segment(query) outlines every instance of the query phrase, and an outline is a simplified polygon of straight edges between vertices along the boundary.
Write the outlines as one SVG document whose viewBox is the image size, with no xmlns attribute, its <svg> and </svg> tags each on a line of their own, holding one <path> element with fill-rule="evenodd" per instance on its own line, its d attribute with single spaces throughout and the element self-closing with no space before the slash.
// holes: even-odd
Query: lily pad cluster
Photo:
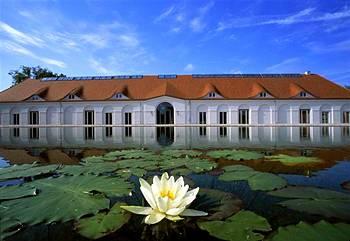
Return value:
<svg viewBox="0 0 350 241">
<path fill-rule="evenodd" d="M 253 151 L 242 150 L 238 150 L 232 149 L 234 150 L 219 150 L 211 151 L 207 152 L 207 156 L 212 157 L 210 158 L 218 159 L 222 158 L 223 159 L 239 161 L 246 160 L 253 160 L 260 159 L 264 158 L 264 155 L 261 153 Z"/>
<path fill-rule="evenodd" d="M 277 175 L 269 173 L 256 171 L 248 166 L 240 165 L 230 165 L 232 166 L 227 166 L 223 168 L 225 173 L 219 176 L 219 180 L 226 181 L 240 181 L 242 180 L 247 181 L 249 185 L 252 190 L 269 191 L 276 189 L 284 188 L 287 184 L 285 179 Z"/>
<path fill-rule="evenodd" d="M 266 232 L 271 231 L 271 227 L 266 219 L 250 211 L 243 210 L 228 218 L 223 221 L 215 221 L 197 222 L 199 228 L 208 232 L 212 236 L 224 240 L 233 241 L 237 240 L 244 241 L 244 240 L 251 241 L 255 241 L 264 240 L 264 235 L 260 232 Z"/>
<path fill-rule="evenodd" d="M 270 240 L 273 241 L 293 241 L 308 240 L 327 241 L 331 240 L 342 241 L 348 241 L 350 238 L 350 224 L 340 223 L 332 224 L 322 220 L 320 222 L 313 224 L 309 224 L 302 221 L 296 225 L 291 225 L 284 227 L 280 227 L 277 232 Z"/>
<path fill-rule="evenodd" d="M 266 155 L 265 160 L 270 161 L 276 161 L 280 162 L 285 165 L 292 166 L 300 164 L 308 164 L 324 162 L 320 159 L 315 157 L 299 156 L 293 156 L 282 154 L 278 154 L 280 155 L 267 156 Z"/>
<path fill-rule="evenodd" d="M 350 195 L 343 193 L 319 188 L 313 187 L 290 186 L 280 190 L 269 192 L 270 195 L 286 198 L 289 199 L 284 201 L 279 202 L 279 204 L 288 208 L 298 211 L 325 216 L 326 217 L 334 217 L 346 220 L 350 220 Z"/>
<path fill-rule="evenodd" d="M 22 225 L 33 225 L 41 223 L 64 222 L 71 220 L 77 220 L 83 216 L 89 214 L 95 214 L 99 211 L 110 207 L 110 201 L 108 197 L 118 197 L 126 195 L 131 191 L 133 186 L 129 183 L 115 177 L 86 175 L 80 176 L 62 176 L 55 178 L 49 178 L 36 180 L 32 182 L 25 183 L 19 186 L 6 187 L 1 189 L 1 199 L 7 201 L 2 201 L 0 208 L 0 216 L 5 217 L 9 231 L 19 223 Z M 19 188 L 15 191 L 15 187 Z"/>
<path fill-rule="evenodd" d="M 119 207 L 126 204 L 124 203 L 117 203 L 107 212 L 101 212 L 94 216 L 80 219 L 76 224 L 76 228 L 79 234 L 90 239 L 97 239 L 114 232 L 120 228 L 126 223 L 128 222 L 131 216 L 129 212 L 127 212 Z"/>
</svg>

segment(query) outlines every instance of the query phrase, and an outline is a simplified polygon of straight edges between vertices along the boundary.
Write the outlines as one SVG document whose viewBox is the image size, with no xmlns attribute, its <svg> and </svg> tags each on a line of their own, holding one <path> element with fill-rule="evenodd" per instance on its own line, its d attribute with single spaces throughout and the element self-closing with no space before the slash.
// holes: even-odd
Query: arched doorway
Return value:
<svg viewBox="0 0 350 241">
<path fill-rule="evenodd" d="M 174 109 L 172 105 L 167 102 L 163 102 L 158 105 L 158 106 L 156 110 L 156 124 L 174 124 Z M 160 145 L 165 146 L 171 145 L 174 141 L 174 127 L 157 127 L 157 140 Z"/>
</svg>

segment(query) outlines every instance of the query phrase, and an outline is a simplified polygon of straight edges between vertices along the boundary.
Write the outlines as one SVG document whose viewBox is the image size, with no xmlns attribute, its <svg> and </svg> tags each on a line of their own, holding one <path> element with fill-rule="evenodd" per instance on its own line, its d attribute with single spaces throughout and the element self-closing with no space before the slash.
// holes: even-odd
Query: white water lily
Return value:
<svg viewBox="0 0 350 241">
<path fill-rule="evenodd" d="M 176 221 L 184 219 L 180 216 L 204 216 L 209 215 L 205 212 L 190 209 L 186 209 L 193 201 L 195 199 L 199 189 L 198 187 L 188 192 L 189 186 L 184 184 L 183 177 L 179 177 L 176 181 L 172 175 L 169 179 L 168 173 L 164 173 L 160 179 L 156 176 L 154 176 L 152 186 L 148 182 L 141 178 L 139 180 L 141 185 L 140 189 L 144 197 L 150 206 L 151 207 L 133 206 L 122 206 L 120 207 L 135 214 L 146 215 L 145 224 L 156 224 L 165 218 L 172 221 Z"/>
</svg>

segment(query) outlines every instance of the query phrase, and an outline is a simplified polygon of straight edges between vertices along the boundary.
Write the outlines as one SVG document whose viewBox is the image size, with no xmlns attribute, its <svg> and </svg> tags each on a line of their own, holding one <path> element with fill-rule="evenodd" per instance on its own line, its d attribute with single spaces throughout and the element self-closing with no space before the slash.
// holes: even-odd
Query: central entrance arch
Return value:
<svg viewBox="0 0 350 241">
<path fill-rule="evenodd" d="M 174 109 L 172 105 L 170 103 L 166 102 L 163 102 L 159 104 L 157 108 L 157 118 L 156 123 L 159 124 L 174 124 Z"/>
<path fill-rule="evenodd" d="M 158 105 L 158 106 L 156 110 L 156 124 L 174 124 L 174 109 L 172 105 L 167 102 L 163 102 Z M 171 145 L 174 141 L 174 127 L 157 127 L 157 140 L 160 145 L 165 146 Z"/>
</svg>

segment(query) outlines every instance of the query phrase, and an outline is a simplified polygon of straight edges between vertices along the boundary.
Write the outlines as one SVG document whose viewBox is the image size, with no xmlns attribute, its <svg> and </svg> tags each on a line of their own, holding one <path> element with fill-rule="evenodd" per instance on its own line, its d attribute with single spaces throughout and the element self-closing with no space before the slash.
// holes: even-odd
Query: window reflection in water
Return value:
<svg viewBox="0 0 350 241">
<path fill-rule="evenodd" d="M 149 127 L 145 128 L 137 127 L 129 127 L 131 136 L 125 137 L 125 127 L 112 127 L 112 136 L 106 138 L 106 129 L 111 127 L 92 127 L 40 128 L 40 136 L 37 134 L 39 138 L 32 142 L 28 130 L 32 128 L 20 127 L 19 137 L 13 137 L 13 128 L 1 128 L 0 146 L 25 148 L 30 146 L 45 147 L 58 147 L 69 148 L 73 146 L 80 147 L 117 148 L 149 148 L 168 145 L 174 148 L 220 148 L 237 146 L 246 147 L 252 146 L 255 147 L 277 147 L 275 146 L 292 147 L 305 145 L 316 146 L 327 146 L 331 145 L 340 146 L 345 146 L 350 143 L 350 139 L 346 135 L 350 136 L 349 128 L 341 127 L 281 127 L 277 128 L 271 127 L 227 127 L 227 137 L 222 138 L 219 127 L 206 127 L 206 134 L 204 137 L 200 127 Z M 86 139 L 86 136 L 94 137 L 94 139 Z"/>
</svg>

